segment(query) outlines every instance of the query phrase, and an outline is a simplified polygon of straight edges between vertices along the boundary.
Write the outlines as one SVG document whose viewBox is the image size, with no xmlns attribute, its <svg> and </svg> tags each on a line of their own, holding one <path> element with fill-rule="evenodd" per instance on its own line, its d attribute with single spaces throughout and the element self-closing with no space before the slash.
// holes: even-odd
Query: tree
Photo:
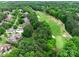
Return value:
<svg viewBox="0 0 79 59">
<path fill-rule="evenodd" d="M 23 18 L 19 18 L 18 20 L 19 24 L 23 24 L 24 22 Z"/>
<path fill-rule="evenodd" d="M 24 28 L 24 32 L 22 33 L 23 37 L 31 37 L 32 35 L 33 30 L 31 26 L 30 25 L 26 25 Z"/>
<path fill-rule="evenodd" d="M 76 56 L 78 52 L 78 48 L 71 39 L 70 41 L 67 41 L 67 42 L 63 49 L 62 49 L 57 52 L 57 56 L 63 57 L 61 56 L 68 57 L 72 57 Z"/>
<path fill-rule="evenodd" d="M 29 13 L 34 10 L 29 6 L 27 6 L 24 8 L 22 9 L 26 12 L 30 12 Z"/>
<path fill-rule="evenodd" d="M 48 39 L 47 46 L 48 51 L 47 52 L 48 56 L 53 57 L 51 56 L 56 56 L 56 50 L 55 52 L 56 44 L 56 39 L 50 39 L 49 41 Z"/>
<path fill-rule="evenodd" d="M 22 38 L 18 43 L 18 48 L 25 50 L 26 52 L 29 51 L 33 50 L 34 48 L 33 43 L 33 39 L 31 38 Z"/>
<path fill-rule="evenodd" d="M 5 20 L 5 16 L 6 16 L 4 13 L 0 12 L 0 23 L 4 18 Z"/>
<path fill-rule="evenodd" d="M 78 49 L 77 48 L 77 52 L 76 56 L 78 57 L 79 55 L 78 51 L 79 53 L 79 37 L 75 36 L 71 39 L 77 47 Z"/>
<path fill-rule="evenodd" d="M 78 48 L 79 46 L 79 37 L 75 36 L 74 35 L 71 39 Z"/>
<path fill-rule="evenodd" d="M 79 31 L 78 29 L 79 29 L 78 21 L 77 21 L 74 19 L 70 18 L 69 21 L 68 19 L 65 25 L 67 30 L 70 34 L 74 36 L 75 35 L 77 35 L 78 37 L 79 33 L 78 35 Z"/>
<path fill-rule="evenodd" d="M 39 45 L 39 46 L 42 50 L 46 50 L 47 51 L 48 50 L 47 45 L 48 40 L 50 40 L 52 36 L 50 35 L 52 35 L 51 32 L 49 25 L 45 22 L 40 22 L 40 24 L 38 28 L 33 32 L 33 36 L 34 40 L 38 43 L 35 44 Z"/>
<path fill-rule="evenodd" d="M 31 7 L 27 6 L 26 8 L 25 6 L 25 11 L 28 12 L 28 17 L 32 26 L 33 26 L 33 29 L 37 29 L 38 25 L 39 27 L 39 22 L 37 16 L 35 12 Z"/>
<path fill-rule="evenodd" d="M 76 27 L 72 29 L 72 33 L 71 34 L 75 36 L 79 36 L 79 27 Z"/>
<path fill-rule="evenodd" d="M 13 28 L 16 29 L 19 27 L 16 25 L 14 25 Z"/>
<path fill-rule="evenodd" d="M 34 57 L 35 52 L 33 51 L 29 51 L 27 52 L 26 52 L 24 56 L 27 57 Z"/>
<path fill-rule="evenodd" d="M 41 50 L 43 51 L 38 51 L 40 50 L 36 51 L 35 52 L 34 56 L 37 57 L 37 56 L 40 57 L 47 57 L 48 55 L 47 56 L 47 51 Z"/>
<path fill-rule="evenodd" d="M 12 14 L 12 15 L 17 16 L 19 13 L 19 9 L 17 7 Z"/>
<path fill-rule="evenodd" d="M 2 25 L 5 29 L 12 28 L 10 27 L 14 24 L 7 22 L 9 23 L 3 23 Z"/>
<path fill-rule="evenodd" d="M 5 54 L 4 56 L 7 57 L 22 57 L 21 51 L 24 52 L 22 50 L 17 48 L 13 48 L 11 51 L 11 52 Z"/>
<path fill-rule="evenodd" d="M 0 35 L 4 34 L 5 33 L 5 29 L 2 27 L 0 27 Z"/>
<path fill-rule="evenodd" d="M 38 34 L 39 37 L 40 35 L 40 38 L 47 39 L 51 39 L 52 35 L 51 30 L 48 24 L 48 22 L 47 24 L 44 20 L 44 22 L 40 22 L 39 25 L 39 26 L 36 31 Z"/>
</svg>

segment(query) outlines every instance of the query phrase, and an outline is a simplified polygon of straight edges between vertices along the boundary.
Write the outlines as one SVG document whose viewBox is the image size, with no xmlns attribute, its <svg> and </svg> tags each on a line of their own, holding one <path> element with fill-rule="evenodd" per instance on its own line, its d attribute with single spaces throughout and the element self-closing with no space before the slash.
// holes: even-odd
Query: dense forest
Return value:
<svg viewBox="0 0 79 59">
<path fill-rule="evenodd" d="M 5 57 L 75 57 L 79 57 L 79 26 L 79 2 L 67 2 L 63 1 L 61 2 L 49 1 L 51 2 L 43 1 L 45 2 L 40 1 L 32 2 L 27 1 L 21 2 L 17 1 L 11 2 L 6 2 L 2 1 L 4 2 L 0 2 L 0 56 Z"/>
</svg>

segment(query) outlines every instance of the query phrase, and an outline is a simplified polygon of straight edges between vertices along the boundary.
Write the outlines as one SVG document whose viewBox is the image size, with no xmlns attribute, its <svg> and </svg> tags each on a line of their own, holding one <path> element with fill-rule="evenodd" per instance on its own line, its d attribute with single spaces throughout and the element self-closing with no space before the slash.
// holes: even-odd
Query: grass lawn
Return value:
<svg viewBox="0 0 79 59">
<path fill-rule="evenodd" d="M 58 24 L 53 21 L 50 20 L 53 18 L 49 18 L 49 16 L 44 13 L 37 11 L 37 16 L 38 14 L 39 21 L 46 21 L 49 25 L 52 31 L 53 35 L 57 35 L 61 34 L 60 27 L 57 25 Z"/>
<path fill-rule="evenodd" d="M 2 36 L 1 34 L 0 39 L 1 37 L 0 44 L 5 44 L 7 42 L 7 38 L 3 35 Z"/>
</svg>

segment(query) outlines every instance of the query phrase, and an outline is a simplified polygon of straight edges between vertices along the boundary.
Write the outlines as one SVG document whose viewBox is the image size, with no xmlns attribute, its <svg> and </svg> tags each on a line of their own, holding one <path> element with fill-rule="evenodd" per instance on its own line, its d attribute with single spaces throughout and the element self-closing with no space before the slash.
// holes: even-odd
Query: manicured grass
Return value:
<svg viewBox="0 0 79 59">
<path fill-rule="evenodd" d="M 59 50 L 60 49 L 64 47 L 64 38 L 63 38 L 60 36 L 56 36 L 56 46 Z"/>
<path fill-rule="evenodd" d="M 52 31 L 53 35 L 60 35 L 61 33 L 61 29 L 60 28 L 58 24 L 57 26 L 57 22 L 56 24 L 52 19 L 53 18 L 51 18 L 46 14 L 38 11 L 36 12 L 40 21 L 46 21 L 49 25 Z"/>
</svg>

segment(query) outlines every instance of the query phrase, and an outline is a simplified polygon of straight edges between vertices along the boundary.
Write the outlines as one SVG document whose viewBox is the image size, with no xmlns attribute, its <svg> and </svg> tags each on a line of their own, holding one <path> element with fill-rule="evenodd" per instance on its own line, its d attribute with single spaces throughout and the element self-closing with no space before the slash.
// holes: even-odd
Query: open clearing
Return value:
<svg viewBox="0 0 79 59">
<path fill-rule="evenodd" d="M 46 21 L 49 25 L 52 31 L 52 35 L 55 36 L 56 42 L 56 47 L 60 49 L 64 47 L 64 43 L 66 40 L 64 39 L 70 39 L 71 37 L 67 31 L 66 31 L 63 23 L 59 20 L 54 17 L 42 12 L 38 11 L 36 11 L 37 16 L 40 22 L 41 21 Z"/>
</svg>

